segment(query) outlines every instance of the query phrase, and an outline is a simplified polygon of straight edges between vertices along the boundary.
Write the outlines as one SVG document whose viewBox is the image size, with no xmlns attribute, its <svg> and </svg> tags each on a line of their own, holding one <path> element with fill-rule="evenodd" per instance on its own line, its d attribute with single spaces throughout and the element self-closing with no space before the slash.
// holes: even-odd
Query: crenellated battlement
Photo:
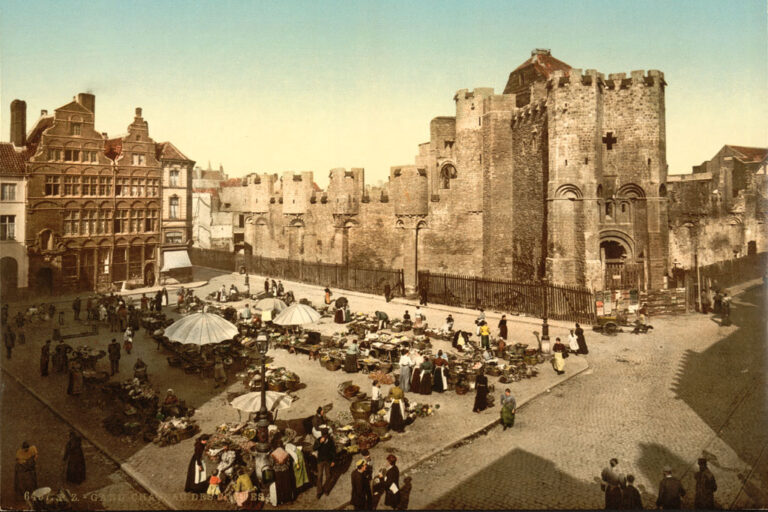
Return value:
<svg viewBox="0 0 768 512">
<path fill-rule="evenodd" d="M 604 74 L 592 69 L 583 70 L 578 68 L 573 68 L 568 71 L 560 70 L 553 71 L 550 77 L 547 81 L 547 85 L 548 89 L 578 86 L 591 86 L 595 85 L 601 87 L 605 87 Z"/>
<path fill-rule="evenodd" d="M 527 105 L 524 107 L 516 109 L 513 114 L 511 121 L 511 126 L 513 127 L 525 124 L 529 122 L 537 122 L 541 119 L 546 116 L 547 108 L 546 100 L 540 100 L 535 103 Z"/>
<path fill-rule="evenodd" d="M 624 73 L 611 73 L 605 82 L 607 90 L 619 90 L 628 88 L 633 86 L 656 87 L 662 87 L 666 86 L 663 72 L 656 70 L 649 70 L 645 72 L 641 70 L 630 71 L 629 77 Z"/>
</svg>

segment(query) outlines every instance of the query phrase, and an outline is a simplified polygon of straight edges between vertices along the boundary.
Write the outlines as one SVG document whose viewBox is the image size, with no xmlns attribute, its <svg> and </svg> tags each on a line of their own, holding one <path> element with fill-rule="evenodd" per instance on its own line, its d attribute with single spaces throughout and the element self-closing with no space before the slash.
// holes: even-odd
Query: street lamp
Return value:
<svg viewBox="0 0 768 512">
<path fill-rule="evenodd" d="M 541 346 L 542 352 L 549 352 L 549 339 L 548 311 L 548 279 L 545 277 L 542 278 L 543 295 L 543 306 L 542 327 Z"/>
<path fill-rule="evenodd" d="M 267 453 L 269 450 L 269 437 L 268 433 L 269 421 L 269 414 L 266 405 L 266 370 L 265 366 L 266 362 L 266 355 L 269 348 L 269 335 L 267 329 L 261 329 L 256 337 L 256 344 L 260 355 L 261 363 L 261 407 L 257 414 L 256 432 L 257 436 L 256 448 L 259 453 Z"/>
</svg>

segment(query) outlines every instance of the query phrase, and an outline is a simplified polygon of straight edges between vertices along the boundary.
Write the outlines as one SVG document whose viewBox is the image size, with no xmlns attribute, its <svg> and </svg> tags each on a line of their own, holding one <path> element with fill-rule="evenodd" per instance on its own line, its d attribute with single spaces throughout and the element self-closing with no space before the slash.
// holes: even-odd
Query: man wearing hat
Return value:
<svg viewBox="0 0 768 512">
<path fill-rule="evenodd" d="M 707 462 L 706 458 L 698 458 L 699 471 L 695 473 L 696 489 L 695 500 L 694 505 L 696 509 L 715 509 L 714 494 L 717 489 L 716 481 L 714 476 L 707 466 Z"/>
<path fill-rule="evenodd" d="M 681 509 L 681 499 L 686 493 L 679 480 L 672 476 L 672 470 L 670 466 L 663 467 L 664 477 L 660 484 L 658 497 L 656 503 L 657 507 L 664 509 Z"/>
<path fill-rule="evenodd" d="M 605 510 L 615 510 L 621 508 L 622 493 L 621 488 L 624 482 L 624 477 L 616 468 L 619 462 L 615 457 L 609 460 L 609 466 L 604 468 L 601 473 L 602 484 L 601 486 L 605 493 Z"/>
<path fill-rule="evenodd" d="M 361 458 L 356 463 L 356 470 L 351 473 L 351 502 L 355 510 L 369 510 L 372 502 L 371 483 L 368 470 L 368 463 L 365 458 Z"/>
<path fill-rule="evenodd" d="M 324 494 L 330 494 L 329 482 L 331 478 L 331 469 L 335 464 L 336 448 L 333 440 L 327 428 L 323 428 L 319 439 L 314 442 L 314 449 L 317 453 L 317 498 L 319 499 Z"/>
</svg>

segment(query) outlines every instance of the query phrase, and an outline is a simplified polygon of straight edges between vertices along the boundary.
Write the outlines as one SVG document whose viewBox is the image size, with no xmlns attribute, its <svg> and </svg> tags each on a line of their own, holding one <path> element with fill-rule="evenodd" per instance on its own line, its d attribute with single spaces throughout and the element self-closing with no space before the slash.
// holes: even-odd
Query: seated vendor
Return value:
<svg viewBox="0 0 768 512">
<path fill-rule="evenodd" d="M 163 402 L 162 407 L 162 413 L 168 416 L 173 416 L 177 417 L 181 415 L 179 400 L 173 389 L 168 389 L 167 394 Z"/>
<path fill-rule="evenodd" d="M 233 297 L 239 294 L 239 291 L 237 287 L 233 284 L 230 286 L 229 295 Z"/>
<path fill-rule="evenodd" d="M 246 321 L 249 321 L 252 317 L 251 308 L 250 310 L 249 304 L 246 304 L 240 312 L 240 318 Z"/>
<path fill-rule="evenodd" d="M 403 324 L 405 324 L 408 326 L 410 326 L 412 322 L 411 317 L 408 311 L 409 310 L 406 310 L 403 316 Z"/>
<path fill-rule="evenodd" d="M 147 370 L 147 366 L 145 362 L 141 358 L 137 358 L 137 360 L 134 366 L 134 378 L 139 379 L 140 382 L 147 382 L 148 380 Z"/>
</svg>

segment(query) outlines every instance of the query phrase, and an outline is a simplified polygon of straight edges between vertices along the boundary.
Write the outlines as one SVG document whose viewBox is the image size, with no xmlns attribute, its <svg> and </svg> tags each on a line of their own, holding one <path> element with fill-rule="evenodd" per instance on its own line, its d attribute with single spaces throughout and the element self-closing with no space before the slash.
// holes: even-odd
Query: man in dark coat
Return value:
<svg viewBox="0 0 768 512">
<path fill-rule="evenodd" d="M 74 314 L 74 319 L 79 321 L 79 317 L 81 308 L 81 300 L 79 296 L 75 298 L 73 302 L 72 307 Z"/>
<path fill-rule="evenodd" d="M 676 510 L 681 508 L 681 499 L 686 493 L 679 480 L 672 476 L 672 471 L 670 466 L 664 466 L 664 477 L 660 483 L 658 497 L 656 503 L 657 507 L 664 509 L 671 509 Z"/>
<path fill-rule="evenodd" d="M 111 342 L 108 346 L 108 355 L 110 362 L 111 374 L 112 376 L 120 372 L 118 367 L 121 354 L 121 349 L 120 345 L 114 337 Z"/>
<path fill-rule="evenodd" d="M 331 477 L 331 469 L 335 464 L 336 449 L 335 444 L 327 429 L 321 430 L 321 437 L 315 441 L 314 449 L 317 453 L 317 498 L 319 499 L 324 493 L 329 495 L 330 491 L 329 485 Z"/>
<path fill-rule="evenodd" d="M 400 495 L 399 468 L 396 466 L 397 458 L 394 454 L 388 454 L 387 459 L 388 467 L 385 474 L 385 504 L 393 509 L 398 508 L 400 501 Z"/>
<path fill-rule="evenodd" d="M 586 355 L 589 353 L 587 345 L 585 340 L 584 331 L 577 322 L 576 324 L 574 332 L 577 338 L 577 342 L 579 347 L 578 353 Z"/>
<path fill-rule="evenodd" d="M 367 476 L 367 463 L 365 459 L 361 459 L 356 463 L 356 468 L 351 474 L 351 502 L 355 510 L 368 510 L 372 501 L 372 496 L 371 491 L 370 480 Z"/>
<path fill-rule="evenodd" d="M 626 476 L 627 485 L 622 490 L 621 510 L 642 510 L 643 508 L 641 497 L 639 491 L 634 486 L 634 476 L 630 474 Z"/>
<path fill-rule="evenodd" d="M 623 476 L 616 468 L 618 461 L 615 457 L 609 460 L 609 466 L 604 468 L 601 473 L 602 487 L 605 493 L 605 510 L 615 510 L 621 508 L 622 496 L 621 486 L 624 482 Z"/>
<path fill-rule="evenodd" d="M 473 411 L 477 413 L 481 412 L 487 408 L 488 380 L 481 368 L 478 373 L 475 384 L 476 394 Z"/>
<path fill-rule="evenodd" d="M 40 368 L 41 376 L 48 376 L 48 372 L 50 357 L 50 348 L 51 340 L 47 339 L 41 350 L 40 364 Z"/>
<path fill-rule="evenodd" d="M 699 471 L 695 473 L 696 487 L 696 491 L 694 505 L 695 509 L 715 509 L 714 494 L 717 489 L 716 481 L 714 476 L 707 466 L 707 460 L 704 458 L 699 458 L 698 463 L 699 467 Z"/>
</svg>

